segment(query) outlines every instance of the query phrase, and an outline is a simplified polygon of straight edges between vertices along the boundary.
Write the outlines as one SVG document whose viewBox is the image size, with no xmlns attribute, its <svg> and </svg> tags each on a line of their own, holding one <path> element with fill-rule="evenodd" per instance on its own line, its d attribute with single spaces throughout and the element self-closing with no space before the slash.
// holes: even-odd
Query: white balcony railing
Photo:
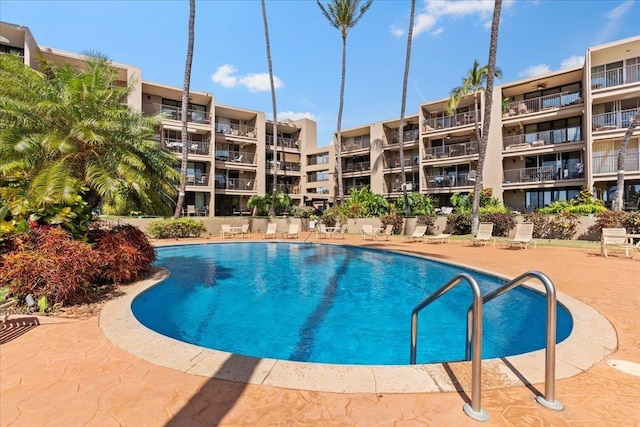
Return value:
<svg viewBox="0 0 640 427">
<path fill-rule="evenodd" d="M 612 87 L 631 83 L 640 82 L 640 64 L 634 64 L 628 66 L 600 72 L 592 73 L 591 78 L 591 89 L 598 89 Z"/>
<path fill-rule="evenodd" d="M 441 129 L 470 125 L 475 123 L 475 112 L 463 112 L 448 116 L 444 116 L 426 119 L 423 126 L 423 131 L 428 132 Z"/>
<path fill-rule="evenodd" d="M 539 182 L 552 181 L 570 179 L 578 179 L 582 178 L 576 165 L 572 164 L 563 167 L 549 166 L 534 167 L 518 169 L 508 169 L 504 170 L 504 184 L 516 183 Z"/>
<path fill-rule="evenodd" d="M 254 153 L 246 151 L 232 151 L 217 147 L 215 151 L 215 161 L 221 161 L 235 163 L 252 165 L 256 163 L 255 162 L 256 157 Z"/>
<path fill-rule="evenodd" d="M 595 114 L 591 117 L 593 122 L 592 129 L 594 132 L 628 128 L 635 115 L 640 113 L 640 109 L 631 109 L 627 110 L 624 110 L 600 114 Z"/>
<path fill-rule="evenodd" d="M 573 127 L 569 128 L 560 129 L 508 136 L 503 138 L 503 146 L 505 150 L 509 149 L 513 147 L 517 148 L 536 147 L 571 142 L 582 141 L 582 136 L 581 127 Z"/>
<path fill-rule="evenodd" d="M 217 180 L 216 179 L 215 186 L 216 189 L 232 190 L 241 191 L 255 191 L 255 179 L 249 178 L 250 179 L 231 178 L 227 178 L 229 179 Z"/>
<path fill-rule="evenodd" d="M 167 119 L 180 121 L 182 116 L 182 111 L 181 107 L 171 106 L 157 103 L 145 102 L 143 104 L 143 113 L 148 114 L 155 115 L 160 113 L 164 114 Z M 205 124 L 210 123 L 210 113 L 205 111 L 191 109 L 187 109 L 187 121 L 194 123 Z"/>
<path fill-rule="evenodd" d="M 210 155 L 210 150 L 211 146 L 210 142 L 194 141 L 188 140 L 187 145 L 189 150 L 189 154 L 204 155 Z M 164 143 L 166 148 L 170 151 L 176 153 L 181 153 L 183 145 L 181 139 L 171 138 L 164 138 Z"/>
<path fill-rule="evenodd" d="M 209 174 L 205 174 L 197 173 L 196 171 L 195 175 L 187 175 L 187 179 L 186 184 L 189 186 L 209 186 Z"/>
<path fill-rule="evenodd" d="M 618 167 L 618 154 L 614 154 L 610 155 L 593 155 L 592 170 L 593 174 L 604 173 L 617 173 Z M 640 171 L 640 155 L 637 150 L 628 150 L 624 167 L 625 172 L 635 172 Z"/>
<path fill-rule="evenodd" d="M 509 103 L 507 110 L 505 114 L 509 117 L 556 109 L 574 105 L 582 104 L 583 100 L 581 95 L 581 91 L 568 91 L 555 94 L 547 95 L 535 98 L 521 100 Z"/>
</svg>

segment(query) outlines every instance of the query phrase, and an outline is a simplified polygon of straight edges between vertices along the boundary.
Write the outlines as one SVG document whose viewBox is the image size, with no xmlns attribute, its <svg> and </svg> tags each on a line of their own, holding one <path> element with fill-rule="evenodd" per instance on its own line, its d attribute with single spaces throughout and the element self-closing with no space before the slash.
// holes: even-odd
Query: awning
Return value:
<svg viewBox="0 0 640 427">
<path fill-rule="evenodd" d="M 287 162 L 296 163 L 300 163 L 300 154 L 294 153 L 289 153 L 285 152 L 284 155 L 284 161 Z"/>
</svg>

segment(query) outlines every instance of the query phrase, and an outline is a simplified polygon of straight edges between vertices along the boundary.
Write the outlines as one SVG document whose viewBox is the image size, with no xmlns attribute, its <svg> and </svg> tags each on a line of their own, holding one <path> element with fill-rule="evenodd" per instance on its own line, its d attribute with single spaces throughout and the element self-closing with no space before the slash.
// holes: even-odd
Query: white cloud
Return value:
<svg viewBox="0 0 640 427">
<path fill-rule="evenodd" d="M 391 25 L 390 30 L 392 35 L 398 38 L 403 36 L 405 34 L 405 30 L 395 25 Z"/>
<path fill-rule="evenodd" d="M 431 32 L 431 35 L 435 37 L 439 35 L 444 31 L 444 27 L 440 27 Z"/>
<path fill-rule="evenodd" d="M 524 70 L 520 72 L 519 73 L 518 75 L 522 77 L 531 77 L 543 74 L 545 74 L 551 71 L 548 65 L 544 64 L 540 64 L 538 65 L 533 65 Z"/>
<path fill-rule="evenodd" d="M 584 66 L 582 65 L 584 65 L 585 56 L 580 56 L 574 55 L 561 61 L 560 69 L 565 69 Z"/>
<path fill-rule="evenodd" d="M 220 66 L 211 77 L 213 82 L 227 88 L 234 88 L 239 85 L 246 87 L 250 92 L 268 91 L 272 88 L 270 86 L 269 73 L 250 73 L 240 77 L 235 75 L 238 71 L 233 65 L 225 64 Z M 284 83 L 276 76 L 274 76 L 274 85 L 276 89 L 284 87 Z"/>
<path fill-rule="evenodd" d="M 414 22 L 413 33 L 414 38 L 424 32 L 430 31 L 435 25 L 437 21 L 436 17 L 426 14 L 418 14 L 415 18 Z"/>
<path fill-rule="evenodd" d="M 295 121 L 303 118 L 307 118 L 316 122 L 319 122 L 319 117 L 311 112 L 300 112 L 288 111 L 278 112 L 278 120 L 290 119 Z"/>
<path fill-rule="evenodd" d="M 606 14 L 606 18 L 607 22 L 604 26 L 604 28 L 600 34 L 596 43 L 600 43 L 605 42 L 609 38 L 611 33 L 618 25 L 618 21 L 626 16 L 627 12 L 631 9 L 634 3 L 634 0 L 626 0 L 611 10 Z"/>
</svg>

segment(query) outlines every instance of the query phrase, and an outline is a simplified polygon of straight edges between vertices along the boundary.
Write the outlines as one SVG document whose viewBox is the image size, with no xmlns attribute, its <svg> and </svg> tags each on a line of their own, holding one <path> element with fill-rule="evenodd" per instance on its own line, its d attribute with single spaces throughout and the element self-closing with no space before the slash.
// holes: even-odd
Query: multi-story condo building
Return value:
<svg viewBox="0 0 640 427">
<path fill-rule="evenodd" d="M 616 190 L 618 152 L 622 138 L 634 116 L 640 113 L 640 36 L 587 49 L 584 66 L 559 71 L 495 86 L 482 186 L 488 188 L 508 206 L 519 212 L 529 212 L 557 200 L 568 200 L 576 196 L 585 185 L 601 200 L 610 203 Z M 450 114 L 446 113 L 448 98 L 426 102 L 420 105 L 418 115 L 406 117 L 404 132 L 405 173 L 409 191 L 430 195 L 441 206 L 448 205 L 454 192 L 472 192 L 477 172 L 478 144 L 475 129 L 476 119 L 481 128 L 484 115 L 484 99 L 480 100 L 477 112 L 471 97 L 462 100 L 456 110 Z M 351 188 L 367 185 L 375 192 L 392 199 L 401 194 L 398 132 L 399 118 L 347 129 L 342 132 L 343 147 L 341 160 L 345 193 Z M 625 199 L 627 208 L 637 208 L 640 191 L 640 127 L 633 134 L 628 147 L 625 168 Z"/>
<path fill-rule="evenodd" d="M 191 91 L 188 109 L 189 157 L 186 204 L 201 215 L 248 215 L 247 202 L 252 195 L 264 195 L 271 192 L 276 173 L 276 189 L 290 195 L 295 205 L 307 205 L 322 208 L 334 203 L 336 187 L 335 165 L 338 160 L 342 167 L 345 196 L 353 188 L 369 187 L 372 191 L 392 199 L 402 194 L 402 170 L 408 191 L 431 195 L 439 206 L 450 205 L 451 194 L 472 191 L 477 174 L 478 142 L 475 131 L 476 120 L 481 128 L 484 115 L 484 100 L 480 98 L 477 112 L 471 97 L 463 99 L 452 114 L 446 114 L 447 98 L 421 103 L 417 112 L 407 115 L 403 129 L 404 169 L 400 164 L 399 118 L 386 120 L 342 130 L 342 157 L 336 160 L 334 145 L 317 147 L 316 123 L 309 119 L 287 120 L 278 123 L 274 154 L 273 122 L 266 119 L 265 113 L 239 107 L 217 104 L 213 95 L 205 92 Z M 588 48 L 583 66 L 507 83 L 495 87 L 482 185 L 515 211 L 528 212 L 557 200 L 571 199 L 585 186 L 607 204 L 613 199 L 616 187 L 618 149 L 632 118 L 640 112 L 640 36 Z M 118 72 L 118 85 L 134 85 L 128 103 L 143 114 L 163 114 L 163 120 L 156 133 L 156 140 L 179 158 L 182 148 L 181 133 L 181 89 L 142 80 L 142 72 L 137 66 L 113 63 Z M 39 54 L 49 60 L 82 66 L 83 56 L 37 45 L 28 28 L 0 22 L 0 53 L 21 55 L 26 65 L 37 68 Z M 625 168 L 625 200 L 628 208 L 637 207 L 640 190 L 640 128 L 636 128 L 629 143 Z"/>
<path fill-rule="evenodd" d="M 316 123 L 309 119 L 285 120 L 277 124 L 276 152 L 274 157 L 273 122 L 265 119 L 265 113 L 238 107 L 216 104 L 214 95 L 204 92 L 190 91 L 187 118 L 188 165 L 185 209 L 191 215 L 250 215 L 247 203 L 251 196 L 269 194 L 273 187 L 273 173 L 277 175 L 276 189 L 290 195 L 294 205 L 326 206 L 333 201 L 335 159 L 333 146 L 316 147 Z M 147 115 L 163 114 L 163 120 L 156 130 L 155 139 L 160 145 L 176 154 L 176 168 L 179 169 L 183 143 L 181 137 L 182 89 L 143 80 L 140 68 L 124 64 L 112 63 L 119 76 L 116 84 L 122 86 L 130 85 L 134 88 L 127 102 L 132 108 Z M 38 55 L 56 63 L 70 63 L 81 68 L 84 56 L 38 45 L 27 27 L 0 22 L 0 53 L 20 55 L 28 66 L 38 69 Z"/>
</svg>

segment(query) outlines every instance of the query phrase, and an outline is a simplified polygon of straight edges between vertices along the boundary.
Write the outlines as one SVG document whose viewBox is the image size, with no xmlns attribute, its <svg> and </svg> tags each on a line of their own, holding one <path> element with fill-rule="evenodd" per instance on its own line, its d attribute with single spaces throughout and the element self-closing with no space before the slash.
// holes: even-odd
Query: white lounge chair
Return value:
<svg viewBox="0 0 640 427">
<path fill-rule="evenodd" d="M 375 232 L 372 224 L 366 224 L 364 225 L 363 225 L 361 230 L 362 234 L 362 236 L 361 236 L 363 240 L 369 239 L 373 240 L 375 237 Z"/>
<path fill-rule="evenodd" d="M 492 235 L 494 224 L 490 222 L 481 222 L 479 225 L 478 231 L 475 237 L 471 241 L 472 245 L 481 245 L 486 246 L 489 242 L 493 241 L 493 245 L 495 245 L 496 240 Z"/>
<path fill-rule="evenodd" d="M 393 235 L 394 224 L 388 224 L 383 232 L 379 234 L 379 238 L 383 239 L 384 240 L 390 240 L 390 236 Z"/>
<path fill-rule="evenodd" d="M 331 238 L 332 236 L 332 232 L 328 230 L 325 224 L 319 224 L 317 228 L 316 229 L 316 236 L 318 239 L 327 238 Z"/>
<path fill-rule="evenodd" d="M 222 238 L 226 238 L 227 236 L 231 237 L 233 234 L 232 230 L 231 229 L 231 225 L 229 224 L 223 224 L 222 226 L 221 224 L 220 237 Z"/>
<path fill-rule="evenodd" d="M 264 233 L 263 238 L 275 238 L 277 235 L 277 223 L 273 222 L 275 223 L 268 223 L 266 232 Z"/>
<path fill-rule="evenodd" d="M 524 222 L 517 224 L 514 239 L 510 240 L 506 242 L 508 246 L 518 246 L 518 247 L 526 250 L 529 244 L 533 244 L 534 249 L 537 246 L 537 242 L 533 238 L 533 223 L 528 223 Z"/>
<path fill-rule="evenodd" d="M 342 239 L 346 239 L 348 228 L 347 224 L 342 224 L 344 225 L 341 225 L 340 229 L 337 233 L 336 237 L 338 237 Z"/>
<path fill-rule="evenodd" d="M 299 236 L 299 224 L 297 223 L 290 223 L 288 232 L 284 233 L 283 232 L 283 237 L 288 239 L 289 238 L 296 238 L 296 240 Z"/>
<path fill-rule="evenodd" d="M 406 237 L 406 241 L 416 242 L 422 240 L 423 240 L 425 234 L 427 230 L 427 226 L 425 225 L 418 225 L 412 235 Z"/>
<path fill-rule="evenodd" d="M 239 233 L 242 238 L 246 237 L 244 236 L 250 237 L 250 225 L 248 224 L 243 224 L 240 233 Z"/>
<path fill-rule="evenodd" d="M 445 244 L 443 243 L 448 243 L 450 240 L 451 234 L 441 233 L 440 234 L 434 235 L 424 235 L 423 238 L 425 242 L 438 243 Z"/>
<path fill-rule="evenodd" d="M 601 252 L 604 257 L 608 257 L 608 253 L 609 249 L 624 249 L 628 257 L 630 249 L 633 249 L 633 242 L 627 235 L 626 229 L 622 228 L 603 228 L 601 238 Z"/>
</svg>

